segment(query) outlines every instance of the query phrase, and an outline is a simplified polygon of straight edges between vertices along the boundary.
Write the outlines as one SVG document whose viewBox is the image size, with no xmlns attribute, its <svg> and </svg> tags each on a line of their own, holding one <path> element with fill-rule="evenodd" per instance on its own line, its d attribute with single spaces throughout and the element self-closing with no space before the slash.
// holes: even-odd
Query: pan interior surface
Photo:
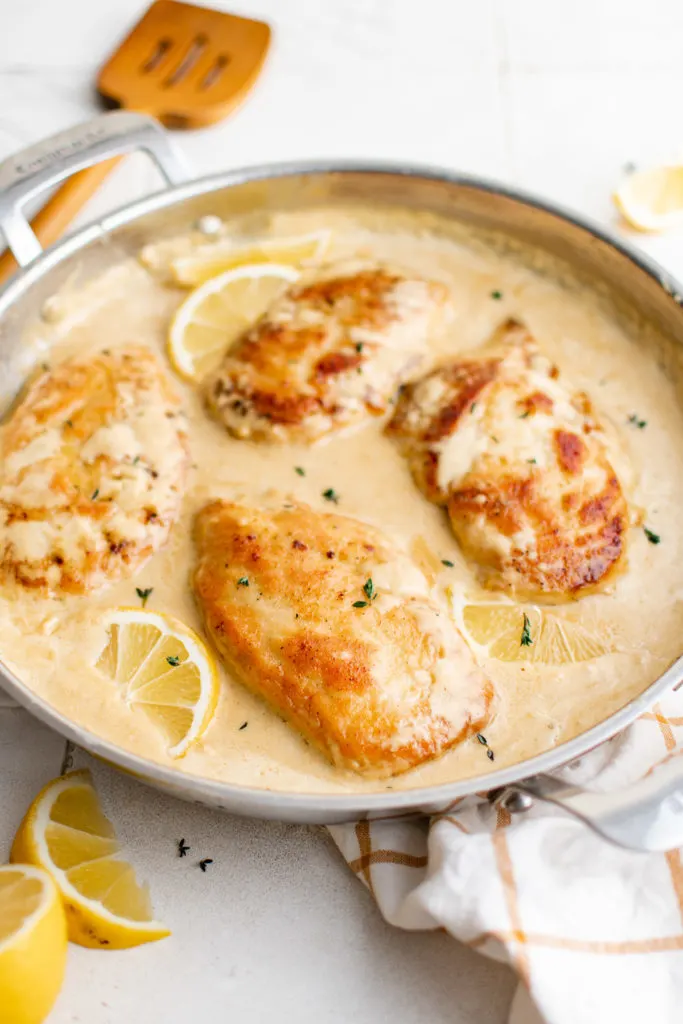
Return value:
<svg viewBox="0 0 683 1024">
<path fill-rule="evenodd" d="M 680 656 L 683 615 L 678 569 L 683 541 L 675 521 L 683 496 L 683 471 L 678 454 L 683 433 L 682 317 L 672 286 L 587 229 L 537 205 L 469 183 L 388 172 L 349 170 L 198 183 L 194 195 L 153 199 L 104 220 L 99 230 L 67 243 L 63 259 L 49 253 L 1 296 L 3 342 L 0 383 L 7 408 L 34 365 L 134 341 L 157 347 L 163 361 L 167 323 L 184 294 L 162 280 L 168 256 L 208 242 L 195 231 L 199 217 L 220 216 L 226 236 L 239 240 L 294 236 L 325 228 L 332 233 L 329 259 L 357 256 L 411 267 L 450 285 L 458 312 L 451 340 L 453 353 L 478 347 L 504 317 L 526 321 L 545 352 L 604 415 L 623 450 L 623 478 L 639 517 L 631 529 L 628 570 L 616 581 L 614 593 L 588 596 L 559 609 L 541 607 L 539 615 L 559 618 L 562 638 L 576 627 L 589 639 L 588 656 L 552 649 L 543 663 L 478 655 L 499 696 L 485 746 L 474 739 L 411 772 L 381 782 L 335 770 L 239 683 L 225 678 L 219 709 L 203 740 L 179 762 L 171 759 L 148 721 L 107 695 L 106 684 L 86 675 L 99 639 L 82 625 L 101 608 L 136 603 L 136 588 L 153 588 L 155 610 L 166 610 L 200 631 L 202 626 L 186 580 L 192 563 L 191 520 L 204 502 L 218 496 L 257 502 L 268 488 L 325 509 L 324 491 L 332 487 L 341 496 L 340 512 L 380 525 L 414 551 L 417 544 L 436 584 L 458 608 L 497 599 L 481 589 L 458 549 L 444 515 L 417 492 L 393 446 L 373 427 L 311 449 L 265 451 L 228 438 L 207 418 L 195 389 L 175 380 L 190 411 L 192 453 L 197 466 L 170 544 L 133 577 L 92 596 L 8 603 L 2 614 L 8 625 L 0 653 L 15 682 L 9 686 L 61 729 L 67 721 L 77 737 L 113 760 L 207 800 L 235 807 L 235 792 L 300 803 L 302 817 L 308 798 L 330 805 L 352 801 L 354 814 L 366 806 L 437 800 L 451 784 L 476 790 L 553 758 L 557 764 L 595 742 L 596 728 L 603 739 L 654 697 L 661 679 Z M 159 259 L 152 271 L 137 258 L 143 246 Z"/>
</svg>

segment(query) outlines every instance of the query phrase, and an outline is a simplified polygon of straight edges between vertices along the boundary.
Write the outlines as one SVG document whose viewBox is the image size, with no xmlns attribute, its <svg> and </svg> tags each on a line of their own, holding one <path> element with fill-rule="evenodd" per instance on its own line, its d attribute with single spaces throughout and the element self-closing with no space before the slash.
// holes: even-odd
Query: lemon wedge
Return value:
<svg viewBox="0 0 683 1024">
<path fill-rule="evenodd" d="M 683 165 L 668 165 L 634 173 L 628 176 L 614 194 L 613 199 L 624 219 L 635 229 L 645 232 L 658 232 L 683 224 Z"/>
<path fill-rule="evenodd" d="M 217 704 L 219 689 L 218 673 L 215 661 L 199 636 L 182 622 L 165 614 L 139 609 L 120 608 L 105 612 L 99 621 L 105 628 L 106 639 L 95 665 L 99 671 L 120 685 L 129 706 L 143 710 L 161 731 L 167 741 L 169 755 L 175 758 L 182 757 L 204 732 L 212 718 Z"/>
<path fill-rule="evenodd" d="M 246 245 L 237 246 L 232 242 L 224 240 L 211 245 L 203 246 L 194 252 L 171 260 L 170 270 L 172 282 L 188 287 L 196 287 L 214 277 L 237 267 L 265 262 L 291 266 L 297 268 L 322 262 L 329 247 L 331 234 L 327 229 L 300 236 L 279 238 L 256 241 Z"/>
<path fill-rule="evenodd" d="M 148 889 L 137 882 L 132 866 L 120 856 L 120 849 L 113 826 L 103 813 L 88 770 L 79 770 L 58 778 L 47 784 L 32 803 L 18 830 L 11 851 L 11 862 L 33 864 L 47 871 L 57 886 L 65 907 L 69 940 L 90 948 L 123 949 L 160 939 L 170 934 L 167 928 L 153 919 Z"/>
<path fill-rule="evenodd" d="M 615 631 L 606 624 L 592 629 L 578 621 L 535 606 L 521 607 L 510 603 L 465 603 L 456 615 L 462 632 L 475 651 L 487 657 L 506 662 L 524 662 L 548 665 L 559 665 L 588 661 L 619 649 L 618 638 Z"/>
<path fill-rule="evenodd" d="M 67 948 L 67 923 L 59 892 L 50 875 L 39 868 L 23 864 L 0 867 L 0 1019 L 8 1024 L 40 1024 L 46 1018 L 58 995 L 64 978 Z"/>
<path fill-rule="evenodd" d="M 288 284 L 297 280 L 299 272 L 292 267 L 278 264 L 263 263 L 240 266 L 210 279 L 193 291 L 177 310 L 170 326 L 167 344 L 169 357 L 176 371 L 187 380 L 197 382 L 218 364 L 223 353 L 240 334 L 255 321 L 284 290 Z"/>
</svg>

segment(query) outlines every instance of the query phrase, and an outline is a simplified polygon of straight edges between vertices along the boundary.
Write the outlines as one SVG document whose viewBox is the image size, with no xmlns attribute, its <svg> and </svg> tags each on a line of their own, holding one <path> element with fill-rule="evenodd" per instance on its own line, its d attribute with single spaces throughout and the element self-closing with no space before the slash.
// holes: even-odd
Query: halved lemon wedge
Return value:
<svg viewBox="0 0 683 1024">
<path fill-rule="evenodd" d="M 175 758 L 182 757 L 204 732 L 212 718 L 217 704 L 219 689 L 218 673 L 215 661 L 199 636 L 182 622 L 165 614 L 139 609 L 119 608 L 105 612 L 100 621 L 106 629 L 106 641 L 94 667 L 122 686 L 127 703 L 132 707 L 142 709 L 162 732 L 168 743 L 168 754 Z"/>
<path fill-rule="evenodd" d="M 265 262 L 291 266 L 297 268 L 321 262 L 324 258 L 331 240 L 331 232 L 326 229 L 305 235 L 262 240 L 239 246 L 228 240 L 224 240 L 200 248 L 195 252 L 175 258 L 170 263 L 171 276 L 174 283 L 190 287 L 195 287 L 218 275 L 240 266 Z"/>
<path fill-rule="evenodd" d="M 210 279 L 193 291 L 177 310 L 170 326 L 167 344 L 169 357 L 176 371 L 187 380 L 195 382 L 201 380 L 219 361 L 221 356 L 241 332 L 253 323 L 285 289 L 288 284 L 298 279 L 300 273 L 292 267 L 283 264 L 261 263 L 237 267 Z"/>
<path fill-rule="evenodd" d="M 49 874 L 33 865 L 0 866 L 0 1019 L 11 1024 L 42 1024 L 58 996 L 64 977 L 67 948 L 67 923 L 59 891 Z"/>
<path fill-rule="evenodd" d="M 668 165 L 630 174 L 615 192 L 613 198 L 618 209 L 627 222 L 636 229 L 645 232 L 657 232 L 683 224 L 683 165 Z"/>
<path fill-rule="evenodd" d="M 615 631 L 606 624 L 592 629 L 578 621 L 535 606 L 521 607 L 514 604 L 474 602 L 464 604 L 456 615 L 462 632 L 475 650 L 487 657 L 506 662 L 526 662 L 549 665 L 556 665 L 587 661 L 619 649 L 618 638 Z"/>
<path fill-rule="evenodd" d="M 32 803 L 18 830 L 11 851 L 11 862 L 33 864 L 46 870 L 54 881 L 64 902 L 70 941 L 92 948 L 123 949 L 160 939 L 170 934 L 167 928 L 153 919 L 148 889 L 137 882 L 132 866 L 120 856 L 120 849 L 113 826 L 103 813 L 88 770 L 79 770 L 58 778 L 47 784 Z"/>
</svg>

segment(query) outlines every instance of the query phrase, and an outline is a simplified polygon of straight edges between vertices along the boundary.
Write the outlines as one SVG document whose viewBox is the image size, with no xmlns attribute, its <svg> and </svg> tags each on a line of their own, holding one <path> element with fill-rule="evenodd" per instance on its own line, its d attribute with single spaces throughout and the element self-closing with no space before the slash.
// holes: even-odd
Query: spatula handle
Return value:
<svg viewBox="0 0 683 1024">
<path fill-rule="evenodd" d="M 24 267 L 41 254 L 43 244 L 53 242 L 110 171 L 117 157 L 138 150 L 148 152 L 169 185 L 181 184 L 189 178 L 183 159 L 160 124 L 147 115 L 119 111 L 102 115 L 86 123 L 59 133 L 7 159 L 0 164 L 0 231 L 18 265 Z M 22 214 L 23 206 L 42 192 L 62 183 L 66 183 L 35 219 L 37 233 Z"/>
<path fill-rule="evenodd" d="M 85 205 L 92 197 L 121 158 L 113 158 L 104 162 L 85 169 L 77 173 L 63 184 L 51 197 L 31 222 L 31 228 L 44 249 L 58 240 Z M 18 265 L 8 248 L 0 257 L 0 284 L 18 269 Z"/>
</svg>

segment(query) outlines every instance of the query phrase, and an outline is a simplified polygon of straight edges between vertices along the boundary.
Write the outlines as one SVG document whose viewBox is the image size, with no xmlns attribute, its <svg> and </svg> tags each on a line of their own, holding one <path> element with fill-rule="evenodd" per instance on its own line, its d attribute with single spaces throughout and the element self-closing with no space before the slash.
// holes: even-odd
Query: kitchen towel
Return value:
<svg viewBox="0 0 683 1024">
<path fill-rule="evenodd" d="M 601 839 L 585 825 L 553 807 L 541 804 L 514 818 L 478 797 L 463 798 L 432 819 L 362 821 L 329 829 L 349 866 L 370 890 L 388 922 L 412 930 L 442 928 L 480 953 L 512 963 L 542 1019 L 551 1024 L 637 1024 L 654 1019 L 660 1024 L 679 1024 L 683 1019 L 683 858 L 681 849 L 654 855 L 623 850 Z M 605 791 L 621 788 L 683 754 L 683 692 L 669 696 L 640 717 L 628 730 L 558 773 L 578 784 Z M 513 1018 L 519 1022 L 519 999 Z"/>
</svg>

